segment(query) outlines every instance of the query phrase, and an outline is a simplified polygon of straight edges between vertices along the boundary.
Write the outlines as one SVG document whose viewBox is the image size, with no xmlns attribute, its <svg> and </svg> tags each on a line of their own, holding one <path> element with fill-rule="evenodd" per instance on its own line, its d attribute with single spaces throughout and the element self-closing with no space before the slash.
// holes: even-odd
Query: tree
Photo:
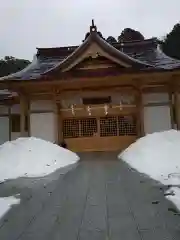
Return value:
<svg viewBox="0 0 180 240">
<path fill-rule="evenodd" d="M 109 44 L 113 44 L 117 43 L 117 41 L 113 36 L 109 36 L 106 40 Z"/>
<path fill-rule="evenodd" d="M 28 60 L 21 59 L 17 59 L 11 56 L 5 56 L 4 59 L 0 59 L 0 77 L 9 75 L 9 74 L 17 72 L 23 69 L 29 64 L 30 64 L 30 61 Z"/>
<path fill-rule="evenodd" d="M 118 38 L 118 42 L 122 42 L 137 41 L 142 41 L 144 40 L 144 36 L 139 32 L 133 29 L 129 28 L 125 28 L 121 33 L 119 37 Z"/>
<path fill-rule="evenodd" d="M 162 42 L 162 46 L 161 46 L 164 53 L 169 56 L 175 58 L 180 59 L 180 23 L 179 23 L 175 25 L 174 26 L 171 32 L 167 34 L 165 38 Z"/>
<path fill-rule="evenodd" d="M 97 33 L 100 37 L 104 39 L 102 34 L 99 30 Z"/>
</svg>

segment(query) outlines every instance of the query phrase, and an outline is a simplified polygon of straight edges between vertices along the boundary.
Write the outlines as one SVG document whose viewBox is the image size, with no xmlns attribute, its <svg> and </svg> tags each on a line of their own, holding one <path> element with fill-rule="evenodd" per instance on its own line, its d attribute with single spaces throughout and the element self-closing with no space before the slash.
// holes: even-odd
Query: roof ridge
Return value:
<svg viewBox="0 0 180 240">
<path fill-rule="evenodd" d="M 150 42 L 152 43 L 152 42 L 156 43 L 154 42 L 158 42 L 158 39 L 154 37 L 155 38 L 152 38 L 146 39 L 142 41 L 140 40 L 136 40 L 125 42 L 120 42 L 112 44 L 109 44 L 113 46 L 119 45 L 124 46 L 132 45 L 136 46 L 134 45 L 146 44 Z M 59 49 L 61 50 L 77 48 L 82 45 L 68 45 L 70 46 L 56 47 L 48 47 L 46 48 L 36 47 L 37 50 L 45 51 L 48 50 L 55 50 Z"/>
</svg>

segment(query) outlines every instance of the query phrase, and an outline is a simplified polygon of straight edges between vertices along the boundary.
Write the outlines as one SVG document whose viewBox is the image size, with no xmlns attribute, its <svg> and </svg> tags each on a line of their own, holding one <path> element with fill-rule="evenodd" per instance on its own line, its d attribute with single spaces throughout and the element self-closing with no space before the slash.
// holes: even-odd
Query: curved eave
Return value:
<svg viewBox="0 0 180 240">
<path fill-rule="evenodd" d="M 103 39 L 99 36 L 97 32 L 92 32 L 89 36 L 82 44 L 82 45 L 76 48 L 73 53 L 64 58 L 64 57 L 60 55 L 56 56 L 51 56 L 47 57 L 43 56 L 34 57 L 32 63 L 22 70 L 4 77 L 0 77 L 0 83 L 6 82 L 11 83 L 11 81 L 20 81 L 27 82 L 27 80 L 32 81 L 45 81 L 53 78 L 58 71 L 58 78 L 63 79 L 64 75 L 61 69 L 65 68 L 75 61 L 83 52 L 87 50 L 90 45 L 94 42 L 99 46 L 100 46 L 102 50 L 106 52 L 114 58 L 119 59 L 127 63 L 132 66 L 123 70 L 121 69 L 119 73 L 120 75 L 125 74 L 130 74 L 135 73 L 142 74 L 146 72 L 165 72 L 180 71 L 180 61 L 175 59 L 171 58 L 164 54 L 160 48 L 156 46 L 149 48 L 143 48 L 143 50 L 134 49 L 138 51 L 134 51 L 134 50 L 126 52 L 126 47 L 123 52 L 109 44 Z M 149 40 L 145 40 L 146 43 L 151 41 Z"/>
<path fill-rule="evenodd" d="M 161 49 L 159 45 L 155 46 L 157 47 L 147 48 L 146 47 L 143 51 L 141 50 L 134 53 L 134 49 L 131 53 L 131 51 L 128 51 L 128 55 L 132 56 L 134 58 L 138 59 L 143 62 L 146 63 L 152 64 L 154 69 L 159 69 L 162 71 L 166 70 L 167 71 L 180 69 L 180 60 L 172 58 L 166 55 Z"/>
<path fill-rule="evenodd" d="M 85 41 L 72 53 L 67 57 L 55 68 L 45 72 L 44 74 L 46 74 L 57 69 L 60 70 L 61 70 L 68 67 L 71 64 L 88 49 L 92 43 L 95 43 L 99 45 L 104 51 L 118 60 L 120 60 L 128 64 L 133 67 L 137 68 L 141 68 L 153 67 L 152 65 L 144 63 L 138 60 L 133 58 L 122 52 L 118 50 L 101 38 L 97 32 L 91 32 L 91 33 Z"/>
<path fill-rule="evenodd" d="M 129 64 L 133 67 L 133 66 L 142 68 L 153 67 L 152 65 L 148 64 L 146 64 L 140 61 L 129 56 L 121 51 L 118 50 L 110 44 L 105 41 L 105 40 L 101 38 L 96 34 L 95 37 L 96 42 L 100 45 L 102 49 L 111 55 L 112 55 L 116 58 L 128 63 Z"/>
<path fill-rule="evenodd" d="M 0 81 L 4 81 L 9 80 L 7 81 L 14 80 L 29 80 L 41 78 L 42 74 L 44 74 L 48 70 L 55 69 L 59 64 L 62 60 L 62 57 L 48 58 L 49 59 L 42 58 L 38 58 L 35 56 L 32 62 L 25 68 L 20 71 L 17 72 L 0 78 Z"/>
<path fill-rule="evenodd" d="M 12 78 L 7 80 L 9 81 L 1 81 L 1 78 L 0 81 L 0 86 L 5 86 L 4 87 L 3 89 L 6 88 L 12 84 L 13 83 L 28 83 L 32 82 L 36 83 L 41 82 L 50 82 L 62 80 L 63 81 L 69 78 L 68 72 L 64 72 L 57 78 L 59 79 L 53 77 L 55 76 L 50 74 L 48 75 L 43 75 L 43 74 L 37 78 L 25 79 L 20 79 Z M 119 75 L 117 76 L 126 75 L 139 75 L 154 74 L 158 73 L 160 74 L 167 73 L 176 74 L 180 75 L 180 67 L 176 67 L 178 68 L 167 69 L 159 68 L 149 68 L 138 70 L 140 69 L 128 69 L 124 71 L 117 73 L 110 75 L 112 76 L 114 76 Z M 70 79 L 74 78 L 75 79 L 76 79 L 75 75 L 73 78 L 71 75 Z M 96 75 L 93 76 L 96 78 Z M 87 76 L 90 77 L 91 79 L 91 76 Z M 0 87 L 0 88 L 1 90 L 2 88 Z"/>
</svg>

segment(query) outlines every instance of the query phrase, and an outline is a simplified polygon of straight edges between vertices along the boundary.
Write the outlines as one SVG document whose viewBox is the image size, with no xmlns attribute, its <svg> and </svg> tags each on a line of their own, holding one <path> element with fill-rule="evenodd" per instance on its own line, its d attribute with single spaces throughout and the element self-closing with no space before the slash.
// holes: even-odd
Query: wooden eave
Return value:
<svg viewBox="0 0 180 240">
<path fill-rule="evenodd" d="M 106 53 L 110 57 L 113 62 L 113 59 L 115 63 L 117 63 L 121 64 L 122 61 L 126 66 L 131 67 L 135 69 L 140 69 L 152 67 L 151 65 L 147 64 L 144 63 L 132 58 L 126 54 L 120 51 L 108 43 L 102 38 L 99 35 L 97 31 L 91 31 L 90 34 L 86 40 L 72 53 L 67 57 L 54 69 L 52 69 L 44 73 L 43 75 L 47 75 L 56 71 L 61 72 L 65 71 L 70 66 L 77 61 L 77 59 L 81 57 L 92 45 L 93 44 L 95 44 Z"/>
<path fill-rule="evenodd" d="M 56 90 L 61 92 L 63 91 L 74 90 L 85 89 L 83 90 L 94 89 L 101 89 L 111 87 L 122 87 L 126 85 L 130 86 L 134 86 L 140 88 L 143 86 L 150 85 L 156 86 L 157 85 L 175 84 L 178 88 L 180 85 L 180 71 L 175 73 L 170 71 L 165 73 L 165 76 L 163 72 L 154 72 L 149 73 L 149 72 L 138 74 L 124 74 L 120 76 L 103 77 L 80 79 L 73 78 L 69 79 L 65 79 L 59 80 L 58 78 L 50 79 L 45 78 L 39 79 L 30 80 L 26 81 L 27 80 L 9 80 L 0 84 L 0 89 L 4 89 L 7 88 L 12 91 L 30 93 L 36 92 L 36 93 L 56 91 Z"/>
</svg>

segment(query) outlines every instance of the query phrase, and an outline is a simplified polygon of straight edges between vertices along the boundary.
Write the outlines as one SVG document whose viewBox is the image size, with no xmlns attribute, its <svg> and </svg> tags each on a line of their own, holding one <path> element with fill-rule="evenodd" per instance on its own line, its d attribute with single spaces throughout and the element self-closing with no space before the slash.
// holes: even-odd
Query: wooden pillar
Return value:
<svg viewBox="0 0 180 240">
<path fill-rule="evenodd" d="M 100 121 L 100 117 L 97 117 L 97 136 L 100 137 L 100 131 L 101 133 L 100 128 L 101 130 Z M 117 121 L 117 125 L 118 127 L 118 123 Z M 117 135 L 118 137 L 118 132 Z"/>
<path fill-rule="evenodd" d="M 177 130 L 180 130 L 180 116 L 179 118 L 180 115 L 179 106 L 180 108 L 179 103 L 179 96 L 178 91 L 175 91 L 174 94 L 174 111 L 175 115 L 174 113 L 175 117 L 175 121 L 177 128 Z"/>
<path fill-rule="evenodd" d="M 27 105 L 27 101 L 25 96 L 21 94 L 20 94 L 19 98 L 20 96 L 20 136 L 22 137 L 26 137 L 26 133 L 25 126 L 26 122 L 24 121 L 26 121 Z"/>
<path fill-rule="evenodd" d="M 29 131 L 27 133 L 29 138 L 31 135 L 31 128 L 30 115 L 30 106 L 31 102 L 29 98 L 27 101 L 27 114 L 26 112 L 27 116 L 27 123 L 28 127 L 27 131 Z"/>
<path fill-rule="evenodd" d="M 174 129 L 175 127 L 175 116 L 174 111 L 175 111 L 174 107 L 174 103 L 173 92 L 171 91 L 168 92 L 169 98 L 169 102 L 170 112 L 171 124 L 171 128 Z"/>
<path fill-rule="evenodd" d="M 136 106 L 137 110 L 136 108 L 137 112 L 136 110 L 137 114 L 137 133 L 138 137 L 140 137 L 144 136 L 144 116 L 143 111 L 144 111 L 142 99 L 142 93 L 139 89 L 136 93 Z"/>
<path fill-rule="evenodd" d="M 11 105 L 8 105 L 8 110 L 9 124 L 9 141 L 11 141 L 11 137 L 12 127 L 12 120 L 11 109 Z"/>
<path fill-rule="evenodd" d="M 58 145 L 62 142 L 63 138 L 62 133 L 62 120 L 60 108 L 61 108 L 60 103 L 55 97 L 53 100 L 54 107 L 55 121 L 54 125 L 55 123 L 55 133 L 56 141 L 55 141 Z"/>
<path fill-rule="evenodd" d="M 59 146 L 60 144 L 63 140 L 63 122 L 62 115 L 60 109 L 61 105 L 60 107 L 60 104 L 57 104 L 58 112 L 57 110 L 58 115 L 57 118 L 58 132 L 58 142 Z"/>
</svg>

